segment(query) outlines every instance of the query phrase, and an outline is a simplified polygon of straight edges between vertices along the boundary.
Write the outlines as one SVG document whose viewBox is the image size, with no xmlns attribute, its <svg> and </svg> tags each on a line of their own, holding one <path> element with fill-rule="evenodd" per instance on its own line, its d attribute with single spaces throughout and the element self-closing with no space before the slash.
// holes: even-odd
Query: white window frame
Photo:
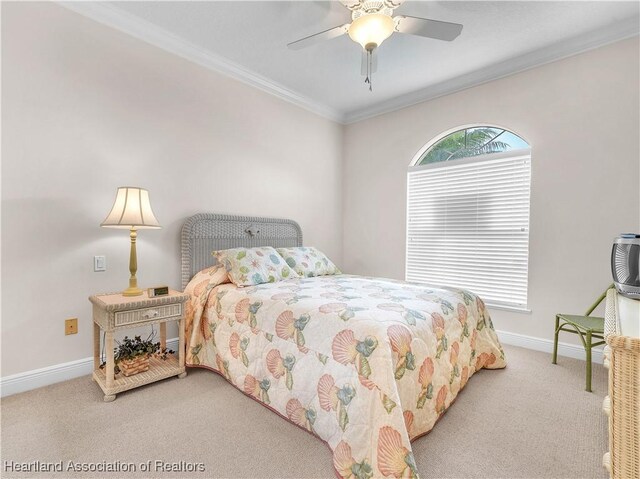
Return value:
<svg viewBox="0 0 640 479">
<path fill-rule="evenodd" d="M 529 162 L 529 171 L 531 175 L 532 165 L 532 147 L 528 148 L 478 156 L 452 160 L 448 162 L 437 162 L 424 165 L 416 165 L 430 148 L 448 135 L 463 129 L 490 125 L 469 125 L 452 129 L 432 140 L 416 154 L 407 172 L 406 219 L 405 280 L 409 280 L 409 274 L 410 239 L 409 232 L 410 228 L 409 187 L 409 175 L 413 172 L 426 169 L 445 168 L 451 166 L 475 163 L 506 158 L 522 159 Z M 496 309 L 527 313 L 531 312 L 528 305 L 530 300 L 529 279 L 531 219 L 531 176 L 529 180 L 529 196 L 527 226 L 527 241 L 526 245 L 527 259 L 526 284 L 526 303 L 517 305 L 498 303 L 487 300 L 487 306 Z M 454 283 L 445 286 L 457 287 Z M 506 128 L 496 127 L 510 131 Z"/>
</svg>

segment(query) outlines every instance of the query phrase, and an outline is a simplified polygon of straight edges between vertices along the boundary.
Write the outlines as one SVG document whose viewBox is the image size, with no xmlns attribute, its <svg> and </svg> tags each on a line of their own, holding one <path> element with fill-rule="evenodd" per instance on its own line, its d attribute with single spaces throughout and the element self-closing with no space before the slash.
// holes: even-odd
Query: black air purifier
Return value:
<svg viewBox="0 0 640 479">
<path fill-rule="evenodd" d="M 612 273 L 615 286 L 618 292 L 627 297 L 640 300 L 640 234 L 623 234 L 614 240 L 611 256 L 611 261 Z"/>
</svg>

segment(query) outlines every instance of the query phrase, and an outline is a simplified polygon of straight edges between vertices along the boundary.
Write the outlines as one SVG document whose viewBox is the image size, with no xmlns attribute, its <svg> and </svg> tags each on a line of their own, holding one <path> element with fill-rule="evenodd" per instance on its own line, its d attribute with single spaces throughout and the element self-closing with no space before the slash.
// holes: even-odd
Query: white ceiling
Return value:
<svg viewBox="0 0 640 479">
<path fill-rule="evenodd" d="M 89 15 L 152 42 L 181 54 L 190 47 L 192 57 L 210 56 L 209 66 L 227 73 L 337 120 L 348 122 L 400 107 L 511 73 L 636 34 L 640 31 L 640 3 L 635 1 L 526 1 L 407 1 L 397 9 L 396 13 L 460 23 L 464 25 L 462 33 L 453 43 L 394 33 L 379 49 L 378 70 L 374 75 L 373 92 L 368 90 L 360 73 L 361 47 L 345 36 L 298 51 L 288 50 L 286 43 L 350 21 L 350 12 L 338 2 L 314 1 L 241 1 L 113 2 L 100 4 L 101 14 L 95 2 Z M 68 6 L 83 13 L 81 8 Z"/>
</svg>

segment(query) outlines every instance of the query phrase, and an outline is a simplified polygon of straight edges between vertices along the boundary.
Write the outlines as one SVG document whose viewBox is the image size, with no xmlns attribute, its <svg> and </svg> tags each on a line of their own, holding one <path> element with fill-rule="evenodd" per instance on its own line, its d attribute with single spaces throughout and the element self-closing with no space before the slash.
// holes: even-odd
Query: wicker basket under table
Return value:
<svg viewBox="0 0 640 479">
<path fill-rule="evenodd" d="M 146 355 L 140 355 L 136 357 L 131 359 L 125 359 L 121 360 L 118 364 L 120 371 L 123 375 L 128 377 L 136 374 L 142 372 L 149 370 L 149 357 Z"/>
<path fill-rule="evenodd" d="M 607 304 L 605 316 L 605 338 L 607 343 L 605 358 L 609 368 L 608 395 L 605 399 L 604 408 L 609 416 L 609 452 L 604 455 L 603 462 L 612 479 L 640 479 L 640 338 L 636 338 L 620 335 L 617 291 L 611 288 L 607 294 Z"/>
</svg>

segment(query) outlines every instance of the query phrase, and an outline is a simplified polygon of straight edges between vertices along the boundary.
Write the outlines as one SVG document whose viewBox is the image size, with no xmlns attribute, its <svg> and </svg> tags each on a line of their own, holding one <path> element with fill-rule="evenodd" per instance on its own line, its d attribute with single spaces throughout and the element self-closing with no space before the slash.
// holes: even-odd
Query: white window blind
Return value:
<svg viewBox="0 0 640 479">
<path fill-rule="evenodd" d="M 527 307 L 530 184 L 531 156 L 529 149 L 412 167 L 408 174 L 406 280 L 435 285 L 445 285 L 471 290 L 491 305 L 523 309 Z"/>
</svg>

